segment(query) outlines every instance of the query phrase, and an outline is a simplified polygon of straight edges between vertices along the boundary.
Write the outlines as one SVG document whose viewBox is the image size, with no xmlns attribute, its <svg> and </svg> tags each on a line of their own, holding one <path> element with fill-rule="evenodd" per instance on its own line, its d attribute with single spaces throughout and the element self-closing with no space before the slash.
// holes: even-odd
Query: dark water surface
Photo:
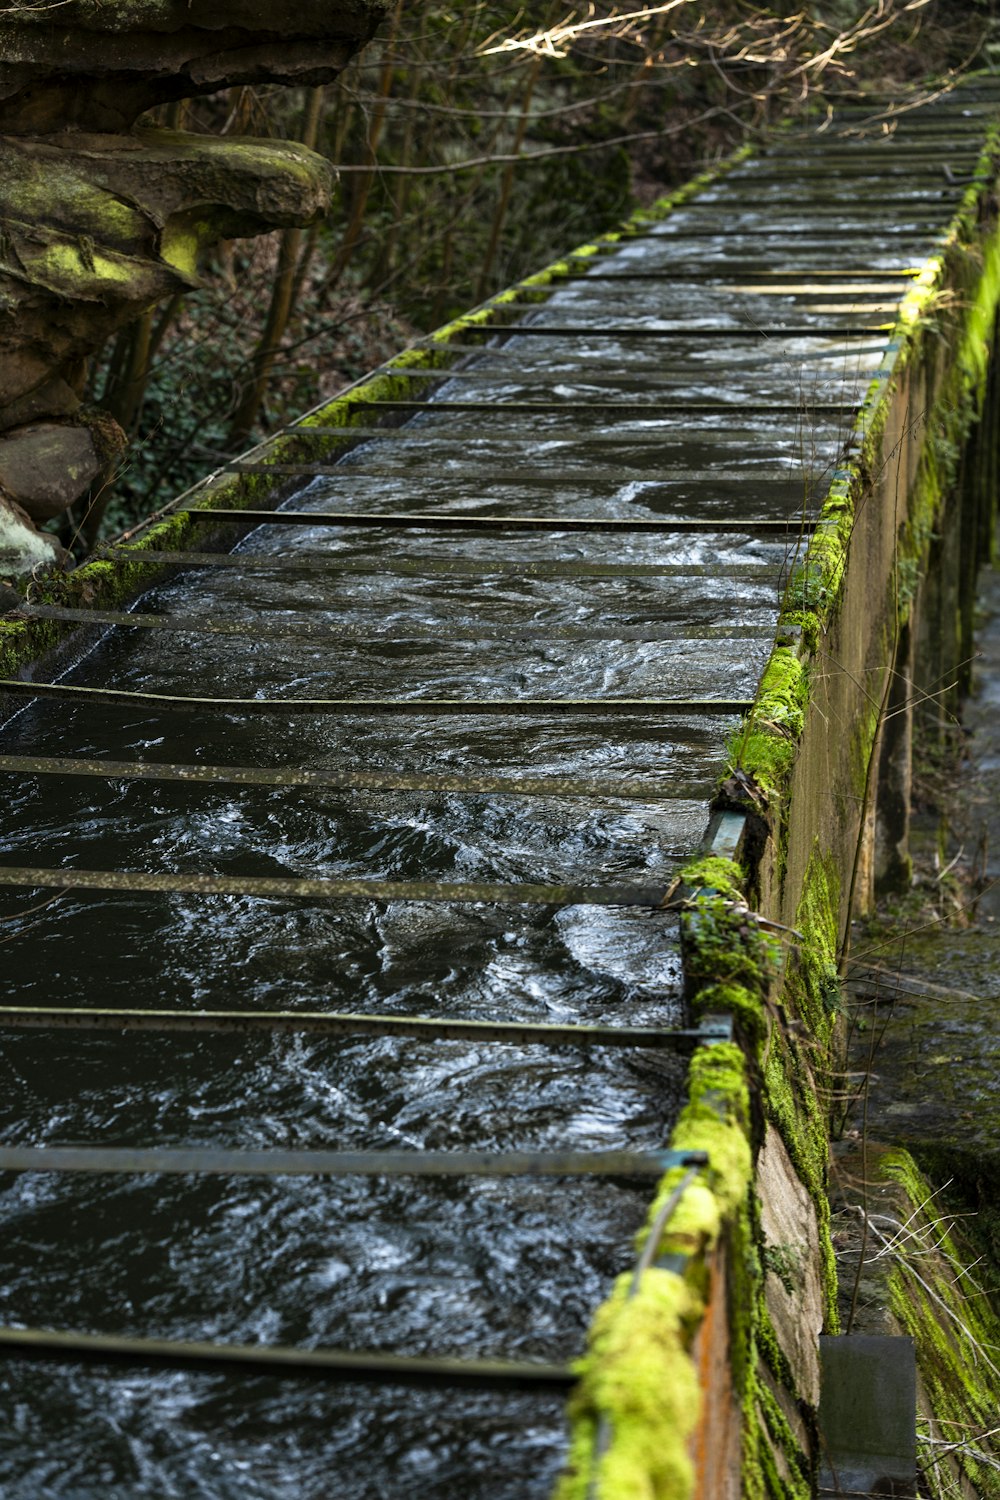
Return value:
<svg viewBox="0 0 1000 1500">
<path fill-rule="evenodd" d="M 489 403 L 480 413 L 434 412 L 355 450 L 289 501 L 293 509 L 483 510 L 506 515 L 695 517 L 721 525 L 705 536 L 357 534 L 261 527 L 239 552 L 274 569 L 194 569 L 152 589 L 138 608 L 183 619 L 187 631 L 109 630 L 68 675 L 68 681 L 207 697 L 751 698 L 767 653 L 781 589 L 799 549 L 798 518 L 813 511 L 842 453 L 851 417 L 822 408 L 858 399 L 883 360 L 885 336 L 847 337 L 839 329 L 887 322 L 906 284 L 858 293 L 849 270 L 907 268 L 916 229 L 944 200 L 871 212 L 872 242 L 830 242 L 830 216 L 795 209 L 849 289 L 772 291 L 753 282 L 685 283 L 677 264 L 809 269 L 808 237 L 785 237 L 768 198 L 727 211 L 728 238 L 713 203 L 754 182 L 749 165 L 649 236 L 600 259 L 602 269 L 676 272 L 672 281 L 569 282 L 529 319 L 584 330 L 571 338 L 515 337 L 471 360 L 436 396 Z M 593 1309 L 632 1258 L 650 1187 L 620 1180 L 88 1178 L 34 1174 L 0 1179 L 2 1323 L 132 1335 L 555 1362 L 579 1354 Z M 0 737 L 2 751 L 245 766 L 634 778 L 659 794 L 635 797 L 355 791 L 4 777 L 3 863 L 167 872 L 524 882 L 663 884 L 698 846 L 734 719 L 719 715 L 429 715 L 234 715 L 36 703 L 15 714 Z M 349 1010 L 536 1021 L 678 1024 L 683 1020 L 675 917 L 634 910 L 84 893 L 58 897 L 22 890 L 0 896 L 0 958 L 8 1003 L 193 1008 Z M 379 1149 L 644 1149 L 665 1145 L 683 1093 L 684 1061 L 664 1053 L 526 1045 L 300 1037 L 37 1033 L 4 1036 L 0 1134 L 7 1143 Z M 11 1500 L 192 1496 L 531 1500 L 548 1494 L 564 1456 L 561 1398 L 29 1364 L 0 1365 L 0 1492 Z M 730 402 L 733 415 L 608 414 L 600 400 L 679 400 Z M 609 577 L 547 575 L 532 563 L 671 568 Z M 567 401 L 570 412 L 515 417 L 496 408 L 514 399 Z M 733 522 L 787 517 L 783 540 L 755 540 Z M 676 340 L 632 339 L 628 329 L 683 326 Z M 199 633 L 201 623 L 242 625 L 244 635 Z M 385 566 L 402 559 L 427 571 L 402 575 Z M 309 638 L 281 637 L 298 620 Z M 467 572 L 434 571 L 447 558 Z"/>
</svg>

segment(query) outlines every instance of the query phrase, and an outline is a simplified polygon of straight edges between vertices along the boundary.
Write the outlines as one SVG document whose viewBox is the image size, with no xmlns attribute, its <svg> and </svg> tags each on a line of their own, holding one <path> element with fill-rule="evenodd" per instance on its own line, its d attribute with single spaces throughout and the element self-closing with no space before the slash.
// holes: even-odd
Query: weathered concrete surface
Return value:
<svg viewBox="0 0 1000 1500">
<path fill-rule="evenodd" d="M 916 1484 L 916 1369 L 914 1345 L 911 1339 L 889 1336 L 856 1335 L 851 1337 L 825 1337 L 821 1342 L 823 1389 L 821 1421 L 825 1452 L 820 1484 L 820 1495 L 863 1494 L 914 1495 Z"/>
<path fill-rule="evenodd" d="M 760 1206 L 761 1229 L 764 1240 L 765 1297 L 775 1333 L 793 1372 L 796 1391 L 814 1407 L 820 1396 L 819 1336 L 824 1325 L 824 1304 L 817 1213 L 811 1198 L 798 1176 L 779 1133 L 768 1124 L 764 1143 L 758 1158 L 756 1190 Z"/>
</svg>

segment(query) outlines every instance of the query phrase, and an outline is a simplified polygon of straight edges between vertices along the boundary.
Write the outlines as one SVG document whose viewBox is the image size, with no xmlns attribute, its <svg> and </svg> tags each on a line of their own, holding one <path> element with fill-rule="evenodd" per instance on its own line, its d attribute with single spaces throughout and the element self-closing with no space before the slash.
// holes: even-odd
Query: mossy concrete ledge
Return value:
<svg viewBox="0 0 1000 1500">
<path fill-rule="evenodd" d="M 786 1023 L 778 997 L 779 977 L 797 964 L 796 982 L 821 1009 L 816 972 L 798 963 L 776 933 L 745 904 L 746 871 L 735 861 L 710 856 L 691 862 L 684 871 L 683 941 L 689 1001 L 696 1018 L 725 1012 L 734 1019 L 735 1040 L 702 1047 L 692 1059 L 688 1101 L 671 1136 L 671 1147 L 706 1152 L 710 1166 L 694 1174 L 675 1169 L 665 1177 L 638 1242 L 651 1264 L 640 1279 L 626 1272 L 596 1318 L 571 1407 L 571 1455 L 555 1500 L 672 1500 L 810 1496 L 815 1472 L 819 1332 L 836 1327 L 835 1286 L 827 1254 L 826 1128 L 809 1093 L 815 1082 L 807 1050 Z"/>
<path fill-rule="evenodd" d="M 744 812 L 748 823 L 737 864 L 711 859 L 686 871 L 685 962 L 689 1002 L 696 1016 L 724 1012 L 736 1022 L 736 1041 L 695 1056 L 690 1099 L 670 1144 L 706 1149 L 713 1165 L 688 1183 L 637 1291 L 626 1274 L 596 1319 L 573 1407 L 571 1457 L 556 1500 L 705 1500 L 813 1495 L 818 1454 L 819 1334 L 839 1332 L 838 1277 L 828 1199 L 829 1105 L 837 1086 L 841 1040 L 839 975 L 851 918 L 871 902 L 877 881 L 906 880 L 906 789 L 914 696 L 938 702 L 943 672 L 956 665 L 969 630 L 970 579 L 992 532 L 997 492 L 997 387 L 991 364 L 1000 298 L 1000 235 L 997 228 L 998 138 L 991 134 L 949 230 L 915 279 L 858 418 L 848 459 L 836 473 L 785 597 L 775 644 L 749 717 L 733 737 L 715 807 Z M 961 1348 L 942 1353 L 940 1333 L 902 1271 L 891 1292 L 899 1331 L 913 1331 L 920 1353 L 929 1423 L 968 1420 L 955 1393 L 971 1377 Z M 983 1411 L 982 1378 L 969 1412 Z M 945 553 L 943 538 L 954 535 L 958 558 Z M 676 1172 L 664 1183 L 664 1195 L 679 1187 Z"/>
<path fill-rule="evenodd" d="M 717 805 L 744 808 L 755 824 L 749 874 L 753 900 L 768 917 L 794 925 L 816 850 L 840 875 L 838 929 L 843 939 L 850 907 L 856 916 L 870 905 L 877 881 L 906 883 L 907 789 L 914 698 L 923 698 L 939 713 L 942 694 L 953 703 L 971 630 L 972 583 L 995 512 L 995 477 L 978 451 L 996 436 L 995 401 L 987 402 L 1000 296 L 1000 236 L 996 219 L 1000 137 L 995 130 L 987 139 L 972 182 L 936 251 L 915 278 L 856 422 L 849 451 L 823 500 L 818 527 L 795 568 L 783 602 L 776 643 L 760 683 L 753 709 L 729 743 L 729 767 Z"/>
<path fill-rule="evenodd" d="M 991 548 L 997 496 L 998 393 L 994 355 L 1000 302 L 1000 235 L 997 223 L 998 136 L 992 133 L 949 231 L 915 279 L 858 419 L 851 450 L 826 494 L 818 528 L 795 569 L 784 600 L 777 638 L 750 714 L 733 737 L 716 807 L 745 812 L 743 910 L 731 891 L 707 896 L 715 937 L 694 954 L 693 1005 L 737 1017 L 747 1060 L 756 1168 L 747 1211 L 748 1241 L 763 1287 L 764 1313 L 751 1326 L 756 1395 L 745 1415 L 742 1488 L 692 1490 L 698 1495 L 809 1493 L 808 1466 L 815 1454 L 814 1336 L 838 1331 L 837 1273 L 826 1193 L 830 1099 L 834 1096 L 841 1042 L 839 976 L 850 943 L 851 920 L 871 905 L 877 886 L 907 883 L 909 782 L 915 702 L 933 726 L 957 696 L 969 647 L 975 569 Z M 950 1422 L 977 1422 L 983 1407 L 983 1374 L 973 1381 L 954 1319 L 946 1357 L 940 1328 L 927 1317 L 936 1295 L 914 1290 L 917 1265 L 902 1266 L 885 1296 L 895 1310 L 895 1329 L 918 1339 L 927 1425 L 942 1433 Z M 766 991 L 757 986 L 758 960 L 738 939 L 757 922 L 782 936 L 781 969 Z M 732 1254 L 727 1262 L 733 1370 L 738 1369 L 740 1275 Z M 994 1495 L 996 1471 L 981 1463 L 961 1494 Z M 799 1310 L 782 1302 L 793 1294 L 805 1298 Z"/>
</svg>

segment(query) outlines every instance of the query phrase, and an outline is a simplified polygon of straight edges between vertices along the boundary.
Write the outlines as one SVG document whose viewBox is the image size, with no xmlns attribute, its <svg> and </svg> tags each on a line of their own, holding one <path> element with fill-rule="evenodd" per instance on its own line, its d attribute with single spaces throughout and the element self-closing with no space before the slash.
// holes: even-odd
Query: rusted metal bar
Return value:
<svg viewBox="0 0 1000 1500">
<path fill-rule="evenodd" d="M 758 280 L 765 284 L 769 278 L 790 281 L 799 277 L 809 280 L 854 281 L 864 282 L 866 278 L 876 281 L 913 280 L 920 268 L 882 269 L 813 267 L 777 268 L 769 262 L 741 260 L 732 266 L 705 264 L 673 267 L 668 271 L 645 271 L 630 269 L 616 272 L 585 269 L 592 265 L 600 266 L 606 262 L 588 255 L 570 257 L 580 269 L 558 273 L 559 280 L 634 281 L 646 281 L 679 283 L 710 281 L 745 281 Z M 466 352 L 483 352 L 484 346 L 466 346 Z M 452 372 L 444 372 L 445 379 Z"/>
<path fill-rule="evenodd" d="M 721 404 L 702 414 L 729 420 L 726 424 L 664 423 L 662 409 L 641 403 L 635 407 L 627 425 L 609 433 L 582 432 L 587 444 L 619 447 L 646 442 L 655 446 L 693 433 L 703 437 L 744 439 L 760 432 L 762 423 L 753 418 L 781 417 L 773 426 L 779 433 L 787 424 L 787 418 L 808 415 L 835 419 L 853 415 L 858 409 L 858 400 L 809 404 L 807 399 L 756 409 L 737 399 Z M 363 403 L 369 410 L 444 417 L 458 415 L 522 416 L 533 403 L 536 413 L 557 416 L 562 412 L 574 412 L 572 403 L 544 403 L 490 402 L 467 397 L 456 400 L 443 400 L 421 393 L 408 398 L 387 399 Z M 369 429 L 372 441 L 382 441 L 384 436 L 434 444 L 437 440 L 468 442 L 467 432 L 448 430 L 441 424 L 433 426 L 406 423 L 388 428 L 376 427 Z M 585 372 L 580 383 L 588 386 L 588 418 L 597 419 L 604 409 L 604 403 L 593 397 Z M 507 434 L 482 433 L 477 436 L 524 445 L 523 432 Z M 578 444 L 581 434 L 578 430 L 570 434 L 542 432 L 544 439 Z M 462 372 L 463 378 L 496 379 L 496 370 L 469 368 Z M 225 468 L 244 468 L 244 462 L 237 460 Z M 323 429 L 311 429 L 316 435 L 329 436 Z M 631 426 L 631 422 L 656 425 Z"/>
<path fill-rule="evenodd" d="M 322 426 L 292 427 L 284 430 L 281 437 L 298 439 L 305 437 L 340 438 L 349 443 L 391 443 L 396 439 L 430 445 L 443 441 L 468 441 L 468 434 L 403 422 L 398 424 L 335 428 Z M 656 445 L 675 435 L 677 428 L 640 426 L 631 432 L 587 432 L 587 446 Z M 448 376 L 449 380 L 478 380 L 486 384 L 499 378 L 509 378 L 513 372 L 492 360 L 458 369 Z M 816 406 L 789 401 L 785 417 L 816 414 L 834 417 L 849 415 L 857 409 L 857 402 L 846 401 L 836 406 Z M 778 409 L 762 407 L 755 409 L 735 396 L 729 404 L 721 407 L 712 415 L 755 416 L 782 416 Z M 519 385 L 551 386 L 552 376 L 530 372 L 513 374 Z M 664 414 L 659 407 L 639 403 L 635 410 L 635 421 L 640 422 L 659 420 Z M 525 447 L 523 433 L 489 433 L 490 441 Z M 438 378 L 424 370 L 401 372 L 401 378 L 411 381 L 434 380 Z M 577 441 L 573 436 L 557 431 L 546 433 L 546 442 L 556 441 L 568 445 Z M 413 402 L 421 413 L 436 409 L 441 404 L 431 397 L 431 405 L 422 395 Z M 579 378 L 579 383 L 586 386 L 589 395 L 596 383 L 584 371 Z M 713 434 L 720 429 L 710 425 L 701 427 L 693 422 L 689 430 Z M 233 460 L 238 470 L 251 460 Z M 483 353 L 500 353 L 500 348 Z"/>
<path fill-rule="evenodd" d="M 761 183 L 777 185 L 817 181 L 825 185 L 842 177 L 867 181 L 878 187 L 889 186 L 897 182 L 925 181 L 931 185 L 939 183 L 949 186 L 945 170 L 953 165 L 950 156 L 947 161 L 930 158 L 923 164 L 893 166 L 890 161 L 880 165 L 879 174 L 874 174 L 869 163 L 856 164 L 849 161 L 833 165 L 808 166 L 804 163 L 794 163 L 786 170 L 758 170 L 749 162 L 739 175 L 731 174 L 727 181 L 735 187 L 746 187 Z M 880 202 L 896 202 L 900 199 L 895 196 L 880 198 Z M 914 195 L 904 194 L 901 201 L 906 201 Z M 974 165 L 974 159 L 970 153 L 969 161 Z M 810 192 L 809 205 L 814 201 Z"/>
<path fill-rule="evenodd" d="M 561 1048 L 570 1046 L 653 1049 L 668 1049 L 682 1053 L 691 1052 L 708 1039 L 704 1030 L 636 1026 L 494 1022 L 420 1016 L 311 1012 L 186 1011 L 64 1007 L 26 1007 L 4 1006 L 0 1008 L 0 1029 L 27 1029 L 214 1034 L 280 1033 L 328 1036 L 371 1036 L 435 1041 L 446 1040 L 533 1045 Z"/>
<path fill-rule="evenodd" d="M 105 556 L 126 566 L 218 567 L 254 571 L 307 571 L 415 576 L 452 575 L 472 577 L 502 576 L 520 578 L 551 577 L 575 578 L 718 577 L 765 580 L 769 574 L 763 566 L 743 565 L 726 566 L 677 563 L 620 564 L 499 559 L 480 560 L 457 557 L 424 556 L 375 560 L 368 558 L 346 558 L 314 552 L 298 552 L 269 555 L 241 553 L 206 553 L 145 549 L 130 551 L 113 547 Z M 780 476 L 785 483 L 795 479 L 795 475 Z"/>
<path fill-rule="evenodd" d="M 113 1366 L 123 1365 L 315 1380 L 348 1380 L 375 1384 L 567 1391 L 577 1378 L 570 1366 L 556 1364 L 416 1357 L 350 1351 L 116 1337 L 64 1331 L 0 1327 L 0 1356 L 33 1362 L 80 1363 Z"/>
<path fill-rule="evenodd" d="M 178 512 L 200 521 L 242 521 L 255 525 L 306 526 L 477 531 L 505 531 L 528 533 L 661 533 L 683 535 L 723 535 L 729 533 L 751 536 L 784 536 L 812 533 L 818 521 L 797 518 L 723 521 L 641 515 L 631 517 L 515 516 L 462 512 L 366 513 L 280 510 L 194 509 Z M 315 466 L 286 466 L 307 474 L 321 471 Z M 252 466 L 255 472 L 268 472 L 270 465 Z"/>
<path fill-rule="evenodd" d="M 772 230 L 768 225 L 746 227 L 736 226 L 721 226 L 714 228 L 679 228 L 629 232 L 619 244 L 642 240 L 655 239 L 667 244 L 681 243 L 690 239 L 719 239 L 765 240 L 792 239 L 800 250 L 810 239 L 822 248 L 830 249 L 832 229 L 811 226 L 781 225 Z M 903 245 L 927 245 L 934 242 L 933 235 L 942 231 L 942 222 L 935 220 L 908 226 L 905 231 L 894 229 L 891 221 L 877 227 L 884 238 L 879 253 Z M 848 240 L 860 240 L 871 244 L 875 228 L 836 225 L 836 243 Z M 620 246 L 613 246 L 600 253 L 614 253 Z M 492 325 L 476 325 L 487 329 Z"/>
<path fill-rule="evenodd" d="M 659 1176 L 674 1167 L 701 1167 L 709 1163 L 706 1152 L 666 1150 L 640 1152 L 621 1150 L 582 1152 L 429 1152 L 412 1149 L 408 1151 L 232 1150 L 207 1147 L 176 1148 L 40 1147 L 0 1146 L 0 1172 L 252 1176 L 404 1176 L 448 1178 L 462 1176 L 504 1177 L 515 1176 Z"/>
<path fill-rule="evenodd" d="M 494 494 L 531 483 L 539 491 L 548 483 L 588 480 L 591 488 L 599 489 L 627 471 L 639 473 L 661 487 L 673 482 L 698 481 L 718 488 L 752 480 L 755 485 L 797 482 L 803 474 L 802 467 L 744 472 L 714 468 L 706 454 L 705 467 L 693 468 L 658 461 L 652 469 L 644 449 L 655 462 L 663 437 L 657 443 L 640 440 L 633 444 L 625 434 L 613 443 L 615 466 L 573 460 L 574 448 L 555 436 L 545 458 L 551 466 L 554 457 L 565 461 L 548 473 L 542 461 L 534 469 L 517 467 L 518 461 L 527 462 L 522 443 L 480 433 L 481 450 L 469 452 L 472 439 L 441 429 L 436 436 L 443 443 L 464 447 L 469 464 L 464 473 L 465 483 L 489 483 Z M 395 447 L 365 454 L 363 460 L 343 467 L 338 454 L 329 465 L 320 459 L 292 465 L 266 464 L 236 470 L 278 477 L 308 478 L 335 475 L 341 493 L 347 485 L 388 476 L 412 483 L 441 477 L 433 471 L 438 460 L 430 442 L 421 467 L 405 462 L 411 456 Z M 480 470 L 471 467 L 474 460 L 487 465 L 497 450 L 513 450 L 503 461 L 501 478 L 485 467 Z M 825 440 L 840 450 L 856 441 L 850 432 L 830 428 Z M 746 453 L 746 442 L 729 444 L 730 459 Z M 402 470 L 392 467 L 401 456 L 405 466 Z M 803 410 L 799 425 L 808 421 L 808 412 Z M 727 521 L 721 516 L 718 523 L 725 528 Z M 837 351 L 835 358 L 844 358 L 844 351 Z M 879 346 L 878 355 L 884 355 L 884 346 Z"/>
<path fill-rule="evenodd" d="M 232 714 L 349 714 L 457 716 L 464 715 L 579 715 L 603 717 L 686 714 L 730 714 L 746 712 L 754 700 L 686 698 L 670 699 L 579 698 L 459 699 L 400 698 L 318 699 L 214 698 L 55 683 L 0 679 L 0 691 L 20 696 L 62 699 L 113 705 L 144 705 L 156 708 L 190 712 L 209 711 Z"/>
<path fill-rule="evenodd" d="M 812 295 L 841 296 L 875 293 L 905 296 L 906 285 L 915 279 L 913 271 L 870 273 L 871 281 L 862 280 L 864 273 L 850 272 L 845 276 L 841 273 L 770 270 L 773 282 L 766 280 L 767 273 L 748 269 L 741 272 L 700 272 L 628 271 L 589 271 L 582 269 L 568 273 L 561 279 L 575 283 L 669 284 L 674 287 L 688 283 L 722 283 L 730 290 L 779 295 L 800 295 L 812 289 Z M 443 377 L 440 371 L 399 371 L 400 376 L 409 373 L 426 378 L 452 379 L 476 367 L 470 366 L 449 371 Z M 778 409 L 762 403 L 759 410 Z M 896 277 L 892 283 L 886 280 L 887 276 Z"/>
<path fill-rule="evenodd" d="M 609 400 L 590 398 L 587 405 L 586 416 L 590 417 L 596 412 L 628 413 L 640 419 L 667 416 L 689 417 L 693 415 L 729 416 L 739 421 L 750 415 L 794 415 L 802 412 L 802 402 L 769 403 L 750 400 L 746 402 L 720 401 L 655 402 L 650 400 Z M 577 402 L 563 400 L 534 401 L 518 400 L 502 400 L 491 402 L 476 402 L 464 400 L 434 400 L 433 409 L 444 413 L 489 412 L 493 415 L 568 414 L 578 422 L 581 414 Z M 427 411 L 429 402 L 395 398 L 363 399 L 355 401 L 355 408 L 400 411 Z M 815 403 L 809 410 L 837 415 L 855 411 L 857 403 L 845 401 Z M 324 428 L 315 426 L 291 429 L 295 436 L 311 432 L 333 435 L 354 436 L 351 428 Z M 399 372 L 411 378 L 442 379 L 440 371 L 417 371 Z M 450 372 L 444 378 L 450 381 L 455 375 L 484 374 L 483 370 L 466 370 Z M 373 429 L 377 435 L 405 432 L 406 428 Z M 407 436 L 424 437 L 423 430 L 411 429 Z M 555 379 L 564 379 L 561 372 Z"/>
<path fill-rule="evenodd" d="M 885 177 L 870 172 L 851 176 L 855 186 L 870 185 L 872 191 L 878 195 L 878 214 L 869 216 L 868 222 L 890 218 L 886 210 L 920 206 L 932 211 L 940 205 L 942 212 L 949 212 L 963 195 L 964 186 L 949 185 L 942 171 L 938 179 L 940 186 L 907 193 L 891 193 L 886 190 L 890 185 Z M 689 211 L 701 214 L 717 210 L 724 212 L 758 212 L 766 208 L 769 224 L 782 224 L 786 217 L 798 221 L 804 216 L 802 205 L 789 205 L 779 198 L 762 202 L 760 196 L 752 193 L 757 180 L 743 179 L 739 185 L 748 190 L 743 193 L 726 191 L 726 195 L 713 199 L 703 197 L 691 204 Z M 823 224 L 842 220 L 845 212 L 842 199 L 831 193 L 818 194 L 811 190 L 805 212 L 809 218 Z"/>
<path fill-rule="evenodd" d="M 357 640 L 362 643 L 424 641 L 447 643 L 457 640 L 473 642 L 482 640 L 611 641 L 705 640 L 734 638 L 771 639 L 773 627 L 740 624 L 708 626 L 677 625 L 621 626 L 606 624 L 600 631 L 585 627 L 547 625 L 531 619 L 522 625 L 493 622 L 456 624 L 449 621 L 438 626 L 397 624 L 355 626 L 333 618 L 322 622 L 294 616 L 275 626 L 256 615 L 240 621 L 223 621 L 206 618 L 26 604 L 18 611 L 27 619 L 45 619 L 96 626 L 153 629 L 185 634 L 218 635 L 299 643 Z"/>
<path fill-rule="evenodd" d="M 561 797 L 616 798 L 631 800 L 702 800 L 706 791 L 706 781 L 669 784 L 637 778 L 566 777 L 521 775 L 503 776 L 468 773 L 457 774 L 319 770 L 294 768 L 268 768 L 37 756 L 0 754 L 0 774 L 73 776 L 104 779 L 167 782 L 208 785 L 225 784 L 295 788 L 318 788 L 345 791 L 385 791 Z M 773 628 L 761 635 L 773 636 Z"/>
<path fill-rule="evenodd" d="M 959 139 L 961 132 L 955 133 L 949 126 L 937 137 L 940 142 L 940 149 L 932 148 L 927 138 L 910 141 L 896 134 L 865 137 L 832 136 L 821 139 L 814 134 L 809 137 L 810 155 L 813 160 L 824 161 L 837 154 L 848 154 L 874 158 L 906 158 L 909 163 L 919 158 L 932 162 L 944 157 L 950 162 L 965 158 L 974 163 L 982 153 L 976 145 L 965 146 Z M 766 161 L 789 159 L 802 161 L 802 144 L 801 140 L 796 146 L 775 145 L 767 146 L 760 154 L 759 159 Z M 980 126 L 977 140 L 981 141 L 985 133 Z"/>
<path fill-rule="evenodd" d="M 573 402 L 537 401 L 422 401 L 404 396 L 389 396 L 381 401 L 357 402 L 368 411 L 419 411 L 432 414 L 465 413 L 489 414 L 494 417 L 523 416 L 528 412 L 540 416 L 556 416 L 563 411 L 570 413 L 575 410 Z M 606 403 L 588 399 L 588 416 L 607 411 Z M 653 407 L 635 407 L 634 414 L 639 420 L 646 412 L 652 417 L 658 416 Z M 800 405 L 795 409 L 799 416 L 812 409 Z M 623 444 L 628 440 L 623 435 L 615 440 Z M 856 411 L 856 404 L 852 404 L 849 411 Z"/>
<path fill-rule="evenodd" d="M 725 431 L 730 432 L 752 432 L 742 414 L 746 411 L 758 411 L 762 416 L 791 417 L 802 411 L 802 407 L 790 401 L 755 407 L 753 403 L 736 405 L 731 402 L 716 402 L 704 411 L 695 405 L 686 406 L 680 402 L 653 402 L 642 398 L 633 403 L 637 418 L 651 412 L 656 417 L 725 416 L 727 412 L 743 419 Z M 588 388 L 588 405 L 592 402 L 602 409 L 610 406 L 616 411 L 624 411 L 630 403 L 613 398 L 605 402 L 600 392 L 620 393 L 630 386 L 642 386 L 643 392 L 681 389 L 681 374 L 672 383 L 651 384 L 637 371 L 623 371 L 618 375 L 603 375 L 599 370 L 582 367 L 578 378 L 569 382 Z M 514 353 L 503 343 L 497 348 L 484 348 L 481 359 L 471 365 L 457 366 L 445 375 L 438 371 L 399 371 L 399 381 L 435 381 L 439 384 L 465 380 L 483 380 L 487 377 L 496 377 L 495 363 L 489 356 Z M 558 375 L 540 374 L 536 371 L 520 371 L 512 359 L 504 361 L 503 375 L 521 386 L 563 386 L 568 383 L 564 370 Z M 828 411 L 836 416 L 853 409 L 849 401 L 818 403 L 813 411 Z M 853 304 L 850 312 L 878 312 L 897 308 L 903 298 L 901 294 L 894 302 L 868 305 L 862 310 Z M 551 402 L 558 412 L 572 410 L 573 401 Z M 378 438 L 384 437 L 387 432 L 403 430 L 378 428 Z M 609 281 L 625 281 L 625 276 L 609 276 Z M 780 294 L 790 294 L 790 288 L 785 287 Z M 745 293 L 749 288 L 739 287 L 738 291 Z M 824 293 L 812 293 L 813 297 L 822 297 Z M 845 310 L 831 307 L 831 313 Z M 758 287 L 757 293 L 765 293 L 766 289 Z M 349 435 L 349 428 L 339 430 Z"/>
<path fill-rule="evenodd" d="M 114 891 L 130 893 L 174 893 L 199 896 L 244 895 L 263 899 L 405 901 L 437 903 L 476 903 L 506 905 L 537 905 L 559 908 L 578 905 L 634 907 L 656 910 L 663 907 L 667 886 L 633 886 L 507 883 L 390 881 L 367 878 L 361 879 L 268 877 L 157 873 L 142 871 L 99 871 L 78 869 L 0 866 L 0 887 L 36 889 Z"/>
<path fill-rule="evenodd" d="M 688 338 L 695 340 L 723 338 L 733 342 L 781 337 L 812 338 L 852 338 L 892 332 L 893 323 L 852 326 L 829 326 L 821 325 L 800 327 L 772 325 L 744 327 L 686 327 L 679 325 L 668 328 L 651 328 L 638 325 L 609 325 L 520 323 L 513 325 L 483 323 L 478 325 L 485 332 L 505 332 L 517 337 L 526 336 L 562 338 L 631 338 L 659 340 Z M 380 407 L 392 410 L 392 402 L 367 402 L 369 409 Z"/>
</svg>

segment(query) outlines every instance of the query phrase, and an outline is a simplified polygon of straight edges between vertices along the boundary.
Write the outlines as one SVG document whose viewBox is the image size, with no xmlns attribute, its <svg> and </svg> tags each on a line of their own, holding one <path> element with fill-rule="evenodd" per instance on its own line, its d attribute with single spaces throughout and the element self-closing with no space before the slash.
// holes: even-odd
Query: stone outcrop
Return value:
<svg viewBox="0 0 1000 1500">
<path fill-rule="evenodd" d="M 357 50 L 368 41 L 387 10 L 386 0 L 59 0 L 27 0 L 0 8 L 0 133 L 46 134 L 69 127 L 115 133 L 128 129 L 141 114 L 157 104 L 208 93 L 233 84 L 317 84 L 333 80 Z"/>
<path fill-rule="evenodd" d="M 31 538 L 31 523 L 52 520 L 88 491 L 120 456 L 125 437 L 80 405 L 86 359 L 107 337 L 166 296 L 198 285 L 201 256 L 216 241 L 311 222 L 327 210 L 336 174 L 324 159 L 296 143 L 202 136 L 142 127 L 139 117 L 152 106 L 242 83 L 319 84 L 333 79 L 383 18 L 383 0 L 84 0 L 0 5 L 0 575 L 26 571 L 54 552 L 50 540 Z"/>
</svg>

